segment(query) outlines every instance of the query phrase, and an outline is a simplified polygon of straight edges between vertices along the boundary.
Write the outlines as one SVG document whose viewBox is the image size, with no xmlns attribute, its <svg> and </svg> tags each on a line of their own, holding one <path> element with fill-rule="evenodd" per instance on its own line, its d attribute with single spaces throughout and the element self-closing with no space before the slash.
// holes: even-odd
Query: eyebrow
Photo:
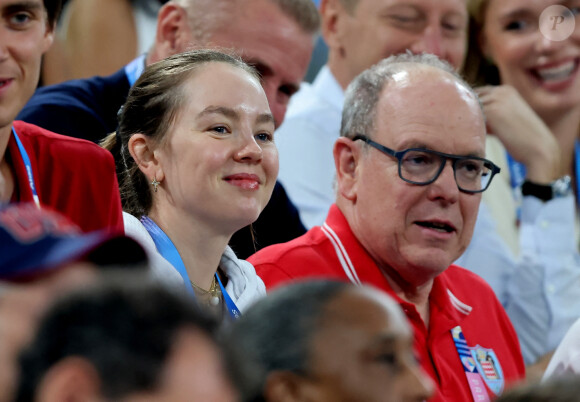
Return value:
<svg viewBox="0 0 580 402">
<path fill-rule="evenodd" d="M 429 146 L 424 143 L 416 141 L 408 143 L 405 143 L 401 150 L 411 149 L 412 148 L 421 149 L 449 154 L 448 152 L 445 152 L 437 150 Z M 468 152 L 470 153 L 462 154 L 450 154 L 463 157 L 468 157 L 485 158 L 485 153 L 477 152 Z"/>
<path fill-rule="evenodd" d="M 261 124 L 266 123 L 270 123 L 275 124 L 275 121 L 273 115 L 270 113 L 263 113 L 258 116 L 256 120 L 256 123 Z"/>
<path fill-rule="evenodd" d="M 499 18 L 502 23 L 503 23 L 516 19 L 525 18 L 529 18 L 533 15 L 532 11 L 527 8 L 517 8 L 519 9 L 512 10 L 502 15 L 501 14 Z"/>
<path fill-rule="evenodd" d="M 197 117 L 203 117 L 207 115 L 217 114 L 222 115 L 236 121 L 240 121 L 240 116 L 238 112 L 231 108 L 220 106 L 209 106 L 199 113 Z M 270 113 L 260 113 L 256 119 L 256 123 L 260 124 L 267 123 L 275 123 L 273 115 Z"/>
<path fill-rule="evenodd" d="M 2 11 L 2 13 L 7 14 L 11 14 L 16 12 L 25 10 L 32 11 L 43 10 L 43 3 L 37 1 L 29 0 L 27 1 L 21 1 L 15 2 L 11 4 L 6 5 Z"/>
<path fill-rule="evenodd" d="M 527 6 L 516 8 L 507 12 L 499 17 L 500 20 L 503 24 L 509 20 L 521 18 L 534 18 L 535 13 L 532 9 Z M 566 5 L 568 6 L 574 2 L 571 0 L 560 0 L 555 3 L 561 5 Z"/>
</svg>

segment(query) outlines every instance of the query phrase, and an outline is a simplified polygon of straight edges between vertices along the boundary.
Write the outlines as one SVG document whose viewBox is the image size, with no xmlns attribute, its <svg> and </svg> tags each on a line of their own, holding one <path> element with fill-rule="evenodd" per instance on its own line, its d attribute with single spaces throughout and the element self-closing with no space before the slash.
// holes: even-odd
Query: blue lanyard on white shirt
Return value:
<svg viewBox="0 0 580 402">
<path fill-rule="evenodd" d="M 37 207 L 40 208 L 40 203 L 35 184 L 33 174 L 31 162 L 29 157 L 26 151 L 15 130 L 12 126 L 12 132 L 14 136 L 16 142 L 23 162 L 24 163 L 28 178 L 30 188 L 32 193 L 33 199 Z"/>
<path fill-rule="evenodd" d="M 144 54 L 135 59 L 125 66 L 124 70 L 130 85 L 132 87 L 143 72 L 145 68 L 145 61 L 146 55 Z"/>
<path fill-rule="evenodd" d="M 141 217 L 141 222 L 152 237 L 158 251 L 178 272 L 181 276 L 188 292 L 192 297 L 196 297 L 186 269 L 178 251 L 171 240 L 155 222 L 145 215 Z M 215 276 L 218 281 L 226 306 L 230 315 L 234 319 L 240 318 L 241 314 L 235 303 L 229 295 L 222 283 L 217 272 Z"/>
</svg>

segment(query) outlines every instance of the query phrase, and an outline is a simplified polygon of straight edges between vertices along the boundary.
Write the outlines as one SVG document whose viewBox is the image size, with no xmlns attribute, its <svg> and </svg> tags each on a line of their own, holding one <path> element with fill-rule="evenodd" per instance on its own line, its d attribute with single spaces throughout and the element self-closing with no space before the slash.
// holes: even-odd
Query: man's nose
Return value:
<svg viewBox="0 0 580 402">
<path fill-rule="evenodd" d="M 415 54 L 428 53 L 433 54 L 442 59 L 446 58 L 444 45 L 443 44 L 443 37 L 440 25 L 431 24 L 424 29 L 410 50 Z"/>
<path fill-rule="evenodd" d="M 447 160 L 443 169 L 435 181 L 429 185 L 430 188 L 429 193 L 431 198 L 437 198 L 444 199 L 448 202 L 453 203 L 457 201 L 459 196 L 460 191 L 456 182 L 453 164 L 452 160 Z"/>
</svg>

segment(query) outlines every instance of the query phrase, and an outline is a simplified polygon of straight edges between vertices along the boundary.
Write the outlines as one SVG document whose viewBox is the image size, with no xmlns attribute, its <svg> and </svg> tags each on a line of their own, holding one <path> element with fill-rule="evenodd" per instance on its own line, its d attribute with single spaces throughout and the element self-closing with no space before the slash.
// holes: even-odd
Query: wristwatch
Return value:
<svg viewBox="0 0 580 402">
<path fill-rule="evenodd" d="M 549 184 L 545 185 L 535 183 L 526 179 L 522 185 L 521 190 L 523 196 L 531 195 L 543 201 L 548 201 L 554 198 L 563 197 L 568 195 L 572 192 L 571 185 L 571 180 L 570 176 L 564 176 Z"/>
</svg>

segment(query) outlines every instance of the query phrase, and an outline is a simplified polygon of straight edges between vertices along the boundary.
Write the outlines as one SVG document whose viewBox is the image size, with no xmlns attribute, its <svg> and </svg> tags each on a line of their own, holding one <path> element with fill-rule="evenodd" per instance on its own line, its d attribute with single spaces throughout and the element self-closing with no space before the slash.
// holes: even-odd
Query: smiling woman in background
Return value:
<svg viewBox="0 0 580 402">
<path fill-rule="evenodd" d="M 237 258 L 227 244 L 233 233 L 256 220 L 271 196 L 278 170 L 278 153 L 273 141 L 274 121 L 256 71 L 238 59 L 216 51 L 199 50 L 173 56 L 148 67 L 132 89 L 120 115 L 117 138 L 120 142 L 124 176 L 120 176 L 127 234 L 139 239 L 153 252 L 159 272 L 168 262 L 173 266 L 164 272 L 168 277 L 178 271 L 186 288 L 197 300 L 222 314 L 236 315 L 256 299 L 265 295 L 264 285 L 250 264 Z"/>
<path fill-rule="evenodd" d="M 513 257 L 523 262 L 519 271 L 509 271 L 500 259 L 490 255 L 464 255 L 459 263 L 467 267 L 479 264 L 482 269 L 477 270 L 494 288 L 501 300 L 516 281 L 523 290 L 518 296 L 514 292 L 504 305 L 523 300 L 532 301 L 526 304 L 520 303 L 519 310 L 510 315 L 515 322 L 520 321 L 518 332 L 527 364 L 532 363 L 541 355 L 555 348 L 568 328 L 580 314 L 580 265 L 576 219 L 578 195 L 580 175 L 580 144 L 578 137 L 580 126 L 580 0 L 563 2 L 555 0 L 470 0 L 468 4 L 473 21 L 470 53 L 482 56 L 483 62 L 479 65 L 468 58 L 466 65 L 468 80 L 484 85 L 477 88 L 487 119 L 488 137 L 486 155 L 501 167 L 502 173 L 483 198 L 485 207 L 489 207 L 496 233 L 502 236 Z M 575 29 L 558 38 L 557 31 L 575 25 Z M 555 19 L 562 22 L 551 32 Z M 533 308 L 534 301 L 540 302 L 541 308 Z"/>
</svg>

